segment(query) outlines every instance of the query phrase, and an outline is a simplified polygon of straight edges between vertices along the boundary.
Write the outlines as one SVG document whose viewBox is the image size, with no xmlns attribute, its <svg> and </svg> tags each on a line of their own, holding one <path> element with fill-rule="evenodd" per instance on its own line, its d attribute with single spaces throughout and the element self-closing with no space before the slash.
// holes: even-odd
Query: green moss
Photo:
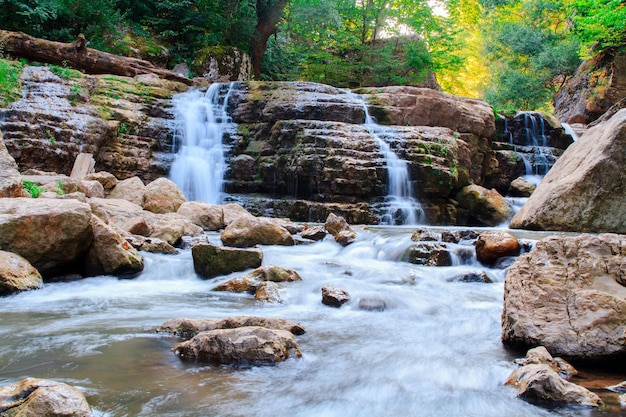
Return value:
<svg viewBox="0 0 626 417">
<path fill-rule="evenodd" d="M 67 66 L 49 65 L 50 70 L 61 78 L 67 80 L 72 79 L 81 78 L 83 74 L 79 71 L 68 67 Z"/>
<path fill-rule="evenodd" d="M 20 98 L 21 98 L 21 84 L 20 75 L 25 65 L 21 62 L 5 60 L 6 59 L 0 59 L 0 107 L 6 108 L 10 104 Z"/>
</svg>

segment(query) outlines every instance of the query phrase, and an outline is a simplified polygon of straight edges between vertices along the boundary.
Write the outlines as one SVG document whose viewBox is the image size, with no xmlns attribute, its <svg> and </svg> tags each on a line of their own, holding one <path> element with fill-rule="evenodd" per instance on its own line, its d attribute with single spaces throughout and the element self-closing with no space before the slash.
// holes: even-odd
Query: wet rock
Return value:
<svg viewBox="0 0 626 417">
<path fill-rule="evenodd" d="M 255 294 L 260 283 L 261 282 L 257 280 L 248 276 L 238 276 L 227 281 L 217 286 L 211 290 L 215 291 L 239 292 L 238 293 L 244 292 L 252 294 Z"/>
<path fill-rule="evenodd" d="M 253 249 L 239 249 L 220 247 L 209 244 L 199 244 L 192 247 L 192 254 L 196 273 L 205 278 L 209 278 L 251 268 L 255 268 L 260 266 L 262 261 L 263 255 L 261 250 Z"/>
<path fill-rule="evenodd" d="M 360 310 L 377 312 L 381 312 L 387 310 L 387 306 L 384 300 L 373 298 L 363 298 L 359 300 L 358 307 Z"/>
<path fill-rule="evenodd" d="M 465 187 L 457 194 L 456 198 L 461 207 L 468 210 L 470 218 L 479 224 L 487 226 L 496 226 L 506 221 L 513 212 L 504 198 L 495 189 L 489 190 L 480 186 L 473 184 Z"/>
<path fill-rule="evenodd" d="M 449 249 L 445 244 L 437 242 L 428 242 L 419 242 L 410 246 L 407 250 L 402 259 L 408 262 L 419 265 L 436 266 L 452 266 L 452 258 Z"/>
<path fill-rule="evenodd" d="M 147 252 L 165 254 L 176 254 L 180 252 L 178 250 L 168 243 L 160 239 L 156 238 L 145 238 L 142 242 L 138 248 L 138 250 Z"/>
<path fill-rule="evenodd" d="M 273 265 L 267 266 L 262 266 L 252 271 L 248 275 L 248 277 L 259 281 L 288 282 L 301 281 L 302 279 L 298 273 L 294 270 L 288 269 Z"/>
<path fill-rule="evenodd" d="M 6 295 L 17 292 L 38 289 L 43 287 L 43 281 L 40 274 L 27 260 L 20 256 L 7 251 L 0 251 L 0 295 Z"/>
<path fill-rule="evenodd" d="M 6 198 L 0 201 L 0 248 L 20 255 L 26 259 L 45 277 L 58 272 L 79 259 L 89 246 L 92 240 L 91 215 L 90 205 L 71 199 L 56 199 Z"/>
<path fill-rule="evenodd" d="M 169 213 L 176 212 L 182 204 L 187 201 L 182 192 L 174 182 L 166 178 L 158 178 L 146 186 L 144 192 L 143 209 L 155 213 Z"/>
<path fill-rule="evenodd" d="M 504 384 L 515 387 L 518 391 L 519 395 L 529 400 L 536 400 L 570 404 L 577 404 L 582 406 L 595 407 L 599 407 L 604 404 L 598 396 L 585 388 L 567 381 L 559 376 L 548 364 L 529 364 L 516 369 Z"/>
<path fill-rule="evenodd" d="M 259 283 L 257 289 L 255 293 L 255 299 L 258 301 L 273 303 L 282 303 L 283 301 L 280 293 L 279 286 L 275 282 L 267 281 Z"/>
<path fill-rule="evenodd" d="M 350 297 L 348 293 L 344 290 L 335 287 L 329 286 L 325 286 L 321 288 L 322 296 L 322 304 L 330 306 L 339 308 L 344 304 L 349 301 Z"/>
<path fill-rule="evenodd" d="M 242 327 L 255 326 L 271 329 L 285 330 L 299 336 L 303 334 L 307 331 L 301 324 L 284 319 L 276 318 L 267 318 L 255 316 L 234 316 L 232 317 L 217 319 L 196 319 L 180 318 L 170 319 L 157 328 L 157 332 L 171 333 L 186 338 L 190 338 L 201 332 L 218 329 L 229 329 Z"/>
<path fill-rule="evenodd" d="M 294 240 L 289 231 L 270 218 L 261 218 L 241 216 L 228 225 L 221 234 L 221 239 L 224 244 L 228 246 L 239 247 L 251 247 L 258 244 L 263 245 L 281 245 L 290 246 L 295 244 Z"/>
<path fill-rule="evenodd" d="M 490 266 L 500 258 L 510 256 L 515 256 L 519 254 L 521 246 L 517 238 L 510 234 L 511 233 L 494 231 L 495 232 L 485 232 L 481 233 L 476 242 L 475 246 L 477 259 L 482 263 Z"/>
<path fill-rule="evenodd" d="M 532 364 L 544 364 L 549 366 L 563 378 L 567 379 L 579 373 L 571 364 L 559 357 L 553 358 L 544 346 L 539 346 L 528 351 L 525 358 L 515 360 L 514 362 L 521 366 Z"/>
<path fill-rule="evenodd" d="M 323 240 L 327 234 L 327 233 L 323 226 L 315 226 L 311 227 L 307 227 L 299 234 L 302 238 L 311 240 L 316 241 Z"/>
<path fill-rule="evenodd" d="M 455 282 L 470 282 L 489 283 L 493 283 L 493 280 L 489 277 L 485 271 L 470 271 L 459 275 L 456 275 L 448 279 L 448 281 Z"/>
<path fill-rule="evenodd" d="M 250 365 L 269 365 L 286 360 L 292 355 L 298 357 L 302 356 L 297 342 L 293 334 L 284 330 L 277 330 L 260 327 L 241 327 L 233 329 L 222 329 L 206 331 L 199 333 L 191 339 L 175 346 L 173 350 L 182 358 L 198 360 L 204 362 L 215 364 Z"/>
<path fill-rule="evenodd" d="M 18 197 L 22 196 L 22 185 L 17 165 L 15 161 L 6 148 L 1 131 L 0 132 L 0 198 L 13 197 Z"/>
<path fill-rule="evenodd" d="M 334 237 L 335 241 L 342 245 L 342 246 L 346 246 L 354 241 L 356 237 L 355 233 L 343 217 L 331 213 L 328 216 L 324 225 L 324 228 Z"/>
<path fill-rule="evenodd" d="M 122 181 L 119 181 L 116 185 L 110 192 L 107 198 L 116 199 L 123 199 L 143 207 L 144 202 L 145 186 L 142 180 L 138 177 L 132 177 Z"/>
<path fill-rule="evenodd" d="M 514 197 L 530 197 L 536 188 L 536 186 L 530 183 L 523 178 L 522 177 L 518 177 L 510 183 L 509 190 L 509 194 Z"/>
<path fill-rule="evenodd" d="M 454 243 L 459 243 L 462 241 L 472 241 L 478 238 L 479 234 L 471 230 L 456 230 L 452 231 L 443 231 L 442 234 L 441 239 L 443 242 Z"/>
<path fill-rule="evenodd" d="M 92 417 L 91 410 L 83 393 L 75 387 L 59 382 L 44 379 L 26 378 L 14 383 L 0 387 L 0 411 L 3 417 Z"/>
<path fill-rule="evenodd" d="M 84 270 L 87 276 L 106 275 L 129 275 L 137 273 L 143 270 L 144 264 L 142 256 L 124 239 L 111 227 L 104 223 L 101 219 L 96 216 L 92 216 L 91 220 L 91 224 L 93 232 L 93 240 L 85 256 Z"/>
<path fill-rule="evenodd" d="M 618 112 L 609 120 L 590 129 L 566 151 L 544 178 L 530 198 L 510 222 L 510 227 L 537 230 L 626 233 L 626 169 L 626 109 Z"/>
<path fill-rule="evenodd" d="M 413 232 L 411 236 L 411 240 L 416 242 L 423 241 L 439 241 L 441 240 L 441 236 L 431 231 L 423 229 L 419 229 L 414 232 Z"/>
<path fill-rule="evenodd" d="M 553 355 L 582 360 L 609 358 L 626 353 L 626 289 L 624 281 L 625 274 L 626 238 L 621 235 L 608 234 L 592 235 L 583 234 L 575 237 L 552 236 L 539 241 L 531 251 L 520 256 L 510 268 L 505 279 L 503 312 L 502 317 L 502 341 L 507 345 L 521 347 L 544 346 Z"/>
<path fill-rule="evenodd" d="M 207 231 L 215 231 L 225 228 L 224 211 L 222 206 L 209 204 L 200 202 L 193 201 L 191 202 L 184 202 L 179 208 L 177 212 L 178 214 Z"/>
</svg>

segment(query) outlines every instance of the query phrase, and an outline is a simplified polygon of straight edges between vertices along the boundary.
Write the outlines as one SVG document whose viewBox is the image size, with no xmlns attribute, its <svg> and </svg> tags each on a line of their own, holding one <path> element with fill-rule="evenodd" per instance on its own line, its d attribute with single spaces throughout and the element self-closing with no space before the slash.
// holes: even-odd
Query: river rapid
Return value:
<svg viewBox="0 0 626 417">
<path fill-rule="evenodd" d="M 75 385 L 85 392 L 96 416 L 163 416 L 180 417 L 219 416 L 329 416 L 464 416 L 499 417 L 620 415 L 571 407 L 547 409 L 517 398 L 514 390 L 502 384 L 516 366 L 511 361 L 520 354 L 508 351 L 500 343 L 500 320 L 505 270 L 484 268 L 471 259 L 450 267 L 425 267 L 399 261 L 416 227 L 373 227 L 357 229 L 357 241 L 344 248 L 327 237 L 324 241 L 292 247 L 263 246 L 264 263 L 297 270 L 303 281 L 282 284 L 283 304 L 258 303 L 249 295 L 211 291 L 216 285 L 242 273 L 202 281 L 194 272 L 189 248 L 176 255 L 145 254 L 146 270 L 133 280 L 104 276 L 68 282 L 46 284 L 43 289 L 0 298 L 0 384 L 4 385 L 28 376 L 53 379 Z M 253 315 L 284 318 L 302 323 L 308 333 L 297 337 L 303 356 L 272 366 L 243 368 L 219 367 L 180 360 L 171 350 L 180 338 L 155 333 L 155 328 L 172 317 L 218 318 L 238 315 Z M 332 285 L 348 291 L 352 300 L 340 309 L 321 305 L 321 286 Z M 458 282 L 453 278 L 469 270 L 485 271 L 494 283 Z M 388 308 L 383 312 L 359 310 L 359 299 L 382 299 Z M 207 235 L 212 242 L 219 242 L 219 234 Z M 473 250 L 471 244 L 458 250 Z"/>
</svg>

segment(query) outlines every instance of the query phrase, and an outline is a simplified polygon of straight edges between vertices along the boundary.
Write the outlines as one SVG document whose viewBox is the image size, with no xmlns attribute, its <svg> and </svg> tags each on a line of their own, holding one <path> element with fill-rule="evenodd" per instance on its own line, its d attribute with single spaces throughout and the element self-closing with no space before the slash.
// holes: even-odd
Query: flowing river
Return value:
<svg viewBox="0 0 626 417">
<path fill-rule="evenodd" d="M 462 416 L 499 417 L 619 415 L 570 407 L 547 409 L 527 403 L 502 384 L 515 367 L 511 360 L 520 355 L 506 350 L 500 342 L 500 331 L 504 270 L 487 269 L 467 259 L 464 265 L 448 267 L 425 267 L 397 261 L 410 243 L 411 227 L 359 227 L 356 243 L 344 248 L 331 240 L 293 247 L 265 246 L 263 264 L 296 269 L 304 281 L 282 284 L 283 304 L 265 304 L 254 301 L 253 296 L 210 291 L 216 285 L 240 273 L 204 281 L 194 274 L 190 249 L 175 255 L 145 254 L 146 270 L 134 280 L 102 276 L 71 282 L 46 284 L 44 289 L 0 298 L 0 384 L 7 384 L 28 376 L 53 379 L 76 385 L 85 392 L 97 416 L 293 416 Z M 303 356 L 272 366 L 237 369 L 182 361 L 170 349 L 181 339 L 153 331 L 166 320 L 177 317 L 216 318 L 236 315 L 251 315 L 286 318 L 303 324 L 308 333 L 297 337 Z M 352 300 L 340 309 L 321 305 L 321 286 L 330 285 L 349 291 Z M 457 282 L 454 278 L 467 271 L 485 271 L 494 284 Z M 363 298 L 382 300 L 388 308 L 381 312 L 359 310 L 358 301 Z M 210 241 L 219 242 L 219 234 L 208 234 Z M 471 250 L 472 246 L 460 246 L 458 250 Z"/>
</svg>

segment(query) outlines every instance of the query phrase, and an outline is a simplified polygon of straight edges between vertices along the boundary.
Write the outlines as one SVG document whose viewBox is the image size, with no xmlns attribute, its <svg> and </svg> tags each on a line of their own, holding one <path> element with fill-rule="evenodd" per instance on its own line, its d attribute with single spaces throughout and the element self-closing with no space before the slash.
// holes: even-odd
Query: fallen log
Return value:
<svg viewBox="0 0 626 417">
<path fill-rule="evenodd" d="M 141 74 L 155 74 L 165 79 L 176 81 L 191 85 L 191 80 L 175 72 L 156 66 L 150 62 L 141 59 L 119 56 L 87 47 L 85 37 L 81 34 L 75 43 L 66 43 L 51 41 L 33 37 L 21 32 L 15 32 L 0 30 L 0 41 L 4 54 L 17 58 L 25 58 L 32 61 L 60 65 L 66 65 L 89 74 L 108 74 L 132 77 Z"/>
</svg>

